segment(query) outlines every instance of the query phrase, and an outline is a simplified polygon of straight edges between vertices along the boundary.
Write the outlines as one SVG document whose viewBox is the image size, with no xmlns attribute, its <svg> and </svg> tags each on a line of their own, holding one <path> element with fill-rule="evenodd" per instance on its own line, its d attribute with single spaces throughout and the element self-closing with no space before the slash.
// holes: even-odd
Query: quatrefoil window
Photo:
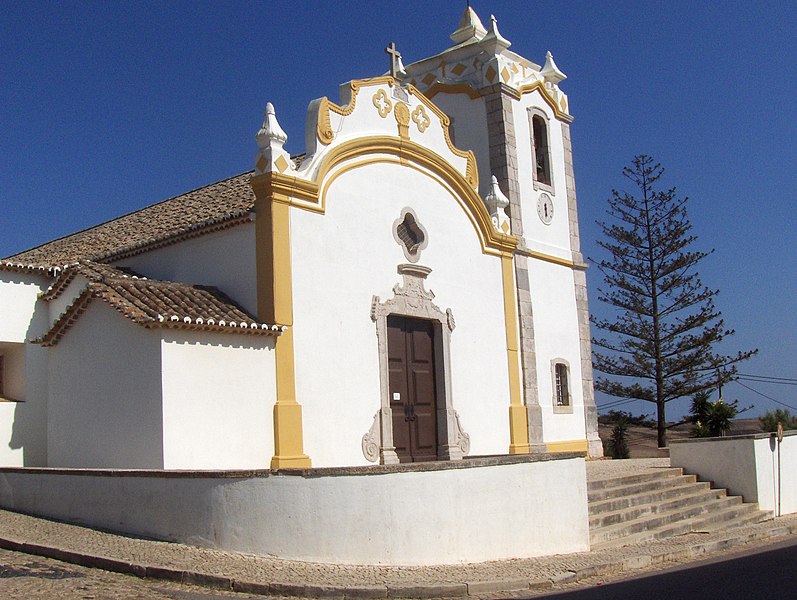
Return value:
<svg viewBox="0 0 797 600">
<path fill-rule="evenodd" d="M 393 229 L 394 239 L 401 246 L 407 260 L 413 263 L 417 262 L 420 257 L 420 253 L 426 246 L 428 242 L 428 236 L 426 230 L 419 222 L 413 210 L 409 208 L 402 209 L 400 218 L 394 222 Z"/>
</svg>

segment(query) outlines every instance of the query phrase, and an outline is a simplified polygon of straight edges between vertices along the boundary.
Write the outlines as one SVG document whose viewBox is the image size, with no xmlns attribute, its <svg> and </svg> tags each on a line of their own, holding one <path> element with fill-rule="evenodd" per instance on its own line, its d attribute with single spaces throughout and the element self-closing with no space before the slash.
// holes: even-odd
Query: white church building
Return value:
<svg viewBox="0 0 797 600">
<path fill-rule="evenodd" d="M 404 67 L 397 56 L 390 74 L 343 84 L 339 104 L 322 97 L 307 108 L 306 153 L 292 157 L 283 149 L 286 137 L 270 104 L 259 134 L 255 169 L 5 259 L 0 265 L 0 395 L 0 464 L 7 466 L 190 469 L 279 468 L 460 459 L 464 456 L 570 451 L 600 454 L 593 397 L 584 263 L 580 251 L 567 96 L 558 87 L 565 77 L 548 53 L 543 68 L 511 51 L 493 21 L 488 31 L 469 9 L 452 37 L 454 45 L 438 55 Z"/>
<path fill-rule="evenodd" d="M 568 97 L 559 87 L 565 78 L 548 52 L 542 66 L 513 52 L 492 18 L 487 28 L 469 7 L 451 37 L 453 45 L 437 55 L 405 66 L 391 43 L 389 73 L 342 84 L 338 101 L 320 97 L 308 106 L 304 153 L 293 157 L 283 149 L 287 138 L 270 103 L 257 139 L 254 169 L 0 260 L 0 466 L 8 468 L 175 470 L 267 470 L 354 467 L 518 455 L 554 458 L 561 453 L 601 456 L 591 369 L 585 266 L 580 250 Z M 554 551 L 584 548 L 587 500 L 577 498 L 580 539 Z M 583 481 L 570 488 L 585 496 Z"/>
</svg>

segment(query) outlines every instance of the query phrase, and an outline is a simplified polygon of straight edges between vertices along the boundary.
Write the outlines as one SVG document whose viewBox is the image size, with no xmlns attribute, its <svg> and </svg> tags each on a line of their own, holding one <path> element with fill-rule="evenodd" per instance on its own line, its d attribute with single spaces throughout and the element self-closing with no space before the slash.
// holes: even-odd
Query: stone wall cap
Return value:
<svg viewBox="0 0 797 600">
<path fill-rule="evenodd" d="M 296 469 L 210 470 L 123 469 L 61 468 L 39 467 L 0 467 L 0 474 L 33 474 L 110 477 L 170 478 L 175 479 L 240 479 L 263 478 L 274 476 L 300 476 L 306 478 L 377 475 L 411 472 L 425 472 L 489 467 L 586 458 L 584 452 L 564 452 L 562 453 L 503 455 L 474 457 L 451 461 L 440 461 L 386 465 L 373 465 Z"/>
<path fill-rule="evenodd" d="M 763 432 L 761 433 L 736 435 L 721 437 L 695 438 L 672 440 L 668 442 L 670 445 L 681 444 L 711 442 L 718 442 L 751 439 L 767 439 L 777 435 L 775 432 Z M 785 437 L 797 436 L 797 430 L 788 430 L 783 432 Z"/>
</svg>

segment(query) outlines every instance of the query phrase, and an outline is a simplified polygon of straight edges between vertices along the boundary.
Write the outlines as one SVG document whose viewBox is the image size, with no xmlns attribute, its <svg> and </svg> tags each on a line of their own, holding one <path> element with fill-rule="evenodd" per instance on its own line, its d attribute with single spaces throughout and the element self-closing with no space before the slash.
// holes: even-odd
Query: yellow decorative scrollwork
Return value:
<svg viewBox="0 0 797 600">
<path fill-rule="evenodd" d="M 373 105 L 377 108 L 378 113 L 380 117 L 385 118 L 390 112 L 392 108 L 392 104 L 387 95 L 384 89 L 379 89 L 372 98 Z"/>
<path fill-rule="evenodd" d="M 431 122 L 429 117 L 423 105 L 420 103 L 412 113 L 412 120 L 416 125 L 420 133 L 422 133 L 427 129 Z"/>
<path fill-rule="evenodd" d="M 394 110 L 394 114 L 398 127 L 398 132 L 400 137 L 405 140 L 409 140 L 409 130 L 410 114 L 409 107 L 405 104 L 401 102 L 397 102 Z"/>
<path fill-rule="evenodd" d="M 320 141 L 325 144 L 331 143 L 334 138 L 334 133 L 332 130 L 329 112 L 330 110 L 330 104 L 327 98 L 323 98 L 319 106 L 317 130 L 317 135 Z"/>
</svg>

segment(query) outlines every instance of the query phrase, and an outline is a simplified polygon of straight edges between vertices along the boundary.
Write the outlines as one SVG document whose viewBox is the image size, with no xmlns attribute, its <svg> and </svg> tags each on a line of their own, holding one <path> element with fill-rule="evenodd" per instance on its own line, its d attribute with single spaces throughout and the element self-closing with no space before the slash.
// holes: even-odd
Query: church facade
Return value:
<svg viewBox="0 0 797 600">
<path fill-rule="evenodd" d="M 451 37 L 454 44 L 439 55 L 405 66 L 392 44 L 390 72 L 343 85 L 338 103 L 322 97 L 308 106 L 304 154 L 291 157 L 273 105 L 267 105 L 253 170 L 4 259 L 0 271 L 0 466 L 148 469 L 276 469 L 458 460 L 475 456 L 571 452 L 601 456 L 593 394 L 585 268 L 580 251 L 568 99 L 558 85 L 565 79 L 549 52 L 542 66 L 513 53 L 493 18 L 487 28 L 469 7 Z"/>
</svg>

